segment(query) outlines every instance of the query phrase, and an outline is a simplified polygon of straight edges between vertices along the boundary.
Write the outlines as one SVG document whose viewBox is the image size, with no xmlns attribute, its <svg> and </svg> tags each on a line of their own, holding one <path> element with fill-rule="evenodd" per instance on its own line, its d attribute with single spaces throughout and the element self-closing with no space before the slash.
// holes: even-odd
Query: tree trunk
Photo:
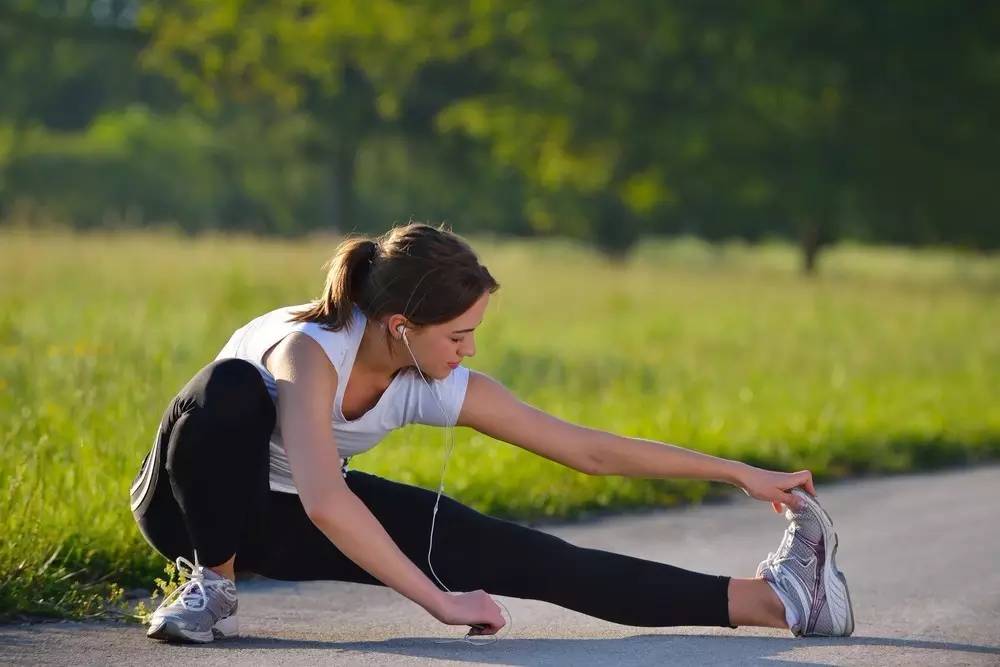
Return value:
<svg viewBox="0 0 1000 667">
<path fill-rule="evenodd" d="M 807 275 L 815 275 L 817 268 L 817 263 L 819 252 L 823 244 L 820 225 L 812 221 L 806 221 L 802 229 L 800 240 L 800 245 L 802 252 L 802 272 Z"/>
<path fill-rule="evenodd" d="M 355 182 L 355 172 L 358 147 L 353 141 L 339 141 L 333 150 L 329 164 L 330 184 L 330 191 L 327 201 L 327 220 L 329 225 L 335 233 L 342 234 L 352 230 L 355 223 L 355 205 L 356 201 Z"/>
<path fill-rule="evenodd" d="M 5 162 L 0 163 L 0 223 L 4 222 L 7 217 L 12 213 L 13 202 L 16 197 L 11 176 L 18 160 L 21 156 L 24 143 L 24 134 L 27 124 L 18 113 L 14 118 L 11 124 L 12 135 Z"/>
</svg>

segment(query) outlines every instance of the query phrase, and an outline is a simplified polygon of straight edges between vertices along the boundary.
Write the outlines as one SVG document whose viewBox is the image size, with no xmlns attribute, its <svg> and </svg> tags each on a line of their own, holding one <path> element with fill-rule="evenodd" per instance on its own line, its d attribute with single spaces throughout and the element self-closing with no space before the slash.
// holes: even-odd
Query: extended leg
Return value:
<svg viewBox="0 0 1000 667">
<path fill-rule="evenodd" d="M 545 601 L 617 623 L 647 627 L 687 625 L 730 626 L 728 593 L 731 578 L 694 572 L 663 563 L 597 549 L 578 546 L 550 534 L 506 520 L 486 515 L 442 494 L 436 520 L 430 570 L 427 560 L 431 519 L 436 492 L 353 470 L 347 475 L 348 486 L 363 501 L 404 553 L 436 583 L 435 573 L 451 591 L 485 590 L 490 593 Z M 268 523 L 274 527 L 265 551 L 255 555 L 248 568 L 272 578 L 294 580 L 328 579 L 377 584 L 381 583 L 347 558 L 306 517 L 297 497 L 273 493 L 270 505 L 276 513 Z"/>
</svg>

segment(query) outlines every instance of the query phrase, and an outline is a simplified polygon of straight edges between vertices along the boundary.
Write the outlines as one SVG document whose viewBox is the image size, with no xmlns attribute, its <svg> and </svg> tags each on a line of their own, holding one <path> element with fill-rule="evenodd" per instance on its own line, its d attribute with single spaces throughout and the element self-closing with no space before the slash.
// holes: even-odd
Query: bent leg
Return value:
<svg viewBox="0 0 1000 667">
<path fill-rule="evenodd" d="M 215 566 L 227 563 L 256 528 L 251 522 L 255 514 L 265 514 L 268 485 L 268 444 L 276 417 L 274 406 L 257 369 L 241 359 L 224 359 L 212 362 L 200 370 L 170 403 L 163 417 L 152 449 L 146 458 L 132 488 L 132 510 L 141 531 L 149 543 L 169 560 L 181 555 L 194 560 L 194 549 L 202 566 Z"/>
<path fill-rule="evenodd" d="M 514 522 L 483 514 L 442 493 L 435 522 L 433 547 L 430 557 L 433 569 L 428 565 L 429 534 L 436 492 L 354 470 L 347 472 L 347 484 L 376 517 L 403 552 L 439 587 L 438 577 L 450 591 L 484 590 L 490 593 L 545 601 L 616 623 L 650 627 L 689 625 L 730 627 L 728 596 L 729 577 L 704 574 L 662 563 L 598 549 L 577 546 L 550 534 Z M 247 563 L 248 568 L 272 578 L 294 580 L 331 579 L 381 585 L 379 581 L 344 556 L 306 516 L 297 496 L 279 499 L 272 492 L 270 524 L 275 532 L 267 535 L 267 548 Z"/>
</svg>

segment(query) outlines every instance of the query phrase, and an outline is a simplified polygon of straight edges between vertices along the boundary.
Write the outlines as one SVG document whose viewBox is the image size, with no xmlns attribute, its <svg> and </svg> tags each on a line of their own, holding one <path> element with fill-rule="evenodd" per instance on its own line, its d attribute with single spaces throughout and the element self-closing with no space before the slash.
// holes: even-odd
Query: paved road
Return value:
<svg viewBox="0 0 1000 667">
<path fill-rule="evenodd" d="M 240 582 L 242 638 L 203 646 L 166 645 L 146 639 L 140 626 L 68 623 L 0 626 L 0 664 L 187 664 L 196 659 L 199 665 L 272 664 L 292 665 L 331 664 L 357 665 L 458 663 L 519 665 L 698 664 L 757 664 L 1000 665 L 1000 465 L 940 473 L 844 482 L 819 486 L 819 498 L 833 517 L 840 539 L 838 563 L 848 578 L 856 611 L 856 632 L 851 638 L 794 638 L 788 631 L 760 628 L 645 628 L 615 624 L 542 602 L 495 595 L 514 614 L 497 643 L 434 643 L 441 639 L 462 637 L 465 627 L 441 625 L 414 603 L 385 587 L 341 582 L 288 583 L 257 579 Z M 765 504 L 736 493 L 732 499 L 703 506 L 597 519 L 581 524 L 547 525 L 541 528 L 577 544 L 621 552 L 706 572 L 752 577 L 757 562 L 778 545 L 786 521 Z"/>
</svg>

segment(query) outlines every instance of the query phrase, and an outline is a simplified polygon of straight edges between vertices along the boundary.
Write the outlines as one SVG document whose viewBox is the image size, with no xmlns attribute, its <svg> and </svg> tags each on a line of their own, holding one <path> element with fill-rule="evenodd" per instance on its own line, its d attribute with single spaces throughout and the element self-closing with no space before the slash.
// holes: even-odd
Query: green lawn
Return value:
<svg viewBox="0 0 1000 667">
<path fill-rule="evenodd" d="M 1000 441 L 1000 260 L 941 251 L 910 251 L 842 245 L 823 255 L 818 278 L 800 277 L 796 249 L 779 243 L 755 249 L 733 244 L 715 250 L 693 241 L 643 243 L 625 266 L 612 265 L 579 246 L 564 242 L 504 242 L 468 237 L 500 284 L 477 336 L 478 353 L 465 364 L 498 378 L 525 400 L 564 419 L 626 435 L 654 439 L 778 469 L 810 468 L 818 481 L 859 473 L 900 471 L 998 457 Z M 241 237 L 188 240 L 164 233 L 88 235 L 0 230 L 0 618 L 21 612 L 82 616 L 96 612 L 117 586 L 150 586 L 165 564 L 142 539 L 129 512 L 128 489 L 167 402 L 191 375 L 212 359 L 233 330 L 259 313 L 319 295 L 322 283 L 321 265 L 336 246 L 332 237 L 286 242 Z M 575 516 L 587 511 L 695 501 L 733 487 L 688 481 L 586 476 L 466 429 L 458 429 L 444 491 L 484 512 L 524 520 Z M 351 462 L 352 467 L 436 490 L 445 453 L 444 430 L 411 425 Z"/>
</svg>

